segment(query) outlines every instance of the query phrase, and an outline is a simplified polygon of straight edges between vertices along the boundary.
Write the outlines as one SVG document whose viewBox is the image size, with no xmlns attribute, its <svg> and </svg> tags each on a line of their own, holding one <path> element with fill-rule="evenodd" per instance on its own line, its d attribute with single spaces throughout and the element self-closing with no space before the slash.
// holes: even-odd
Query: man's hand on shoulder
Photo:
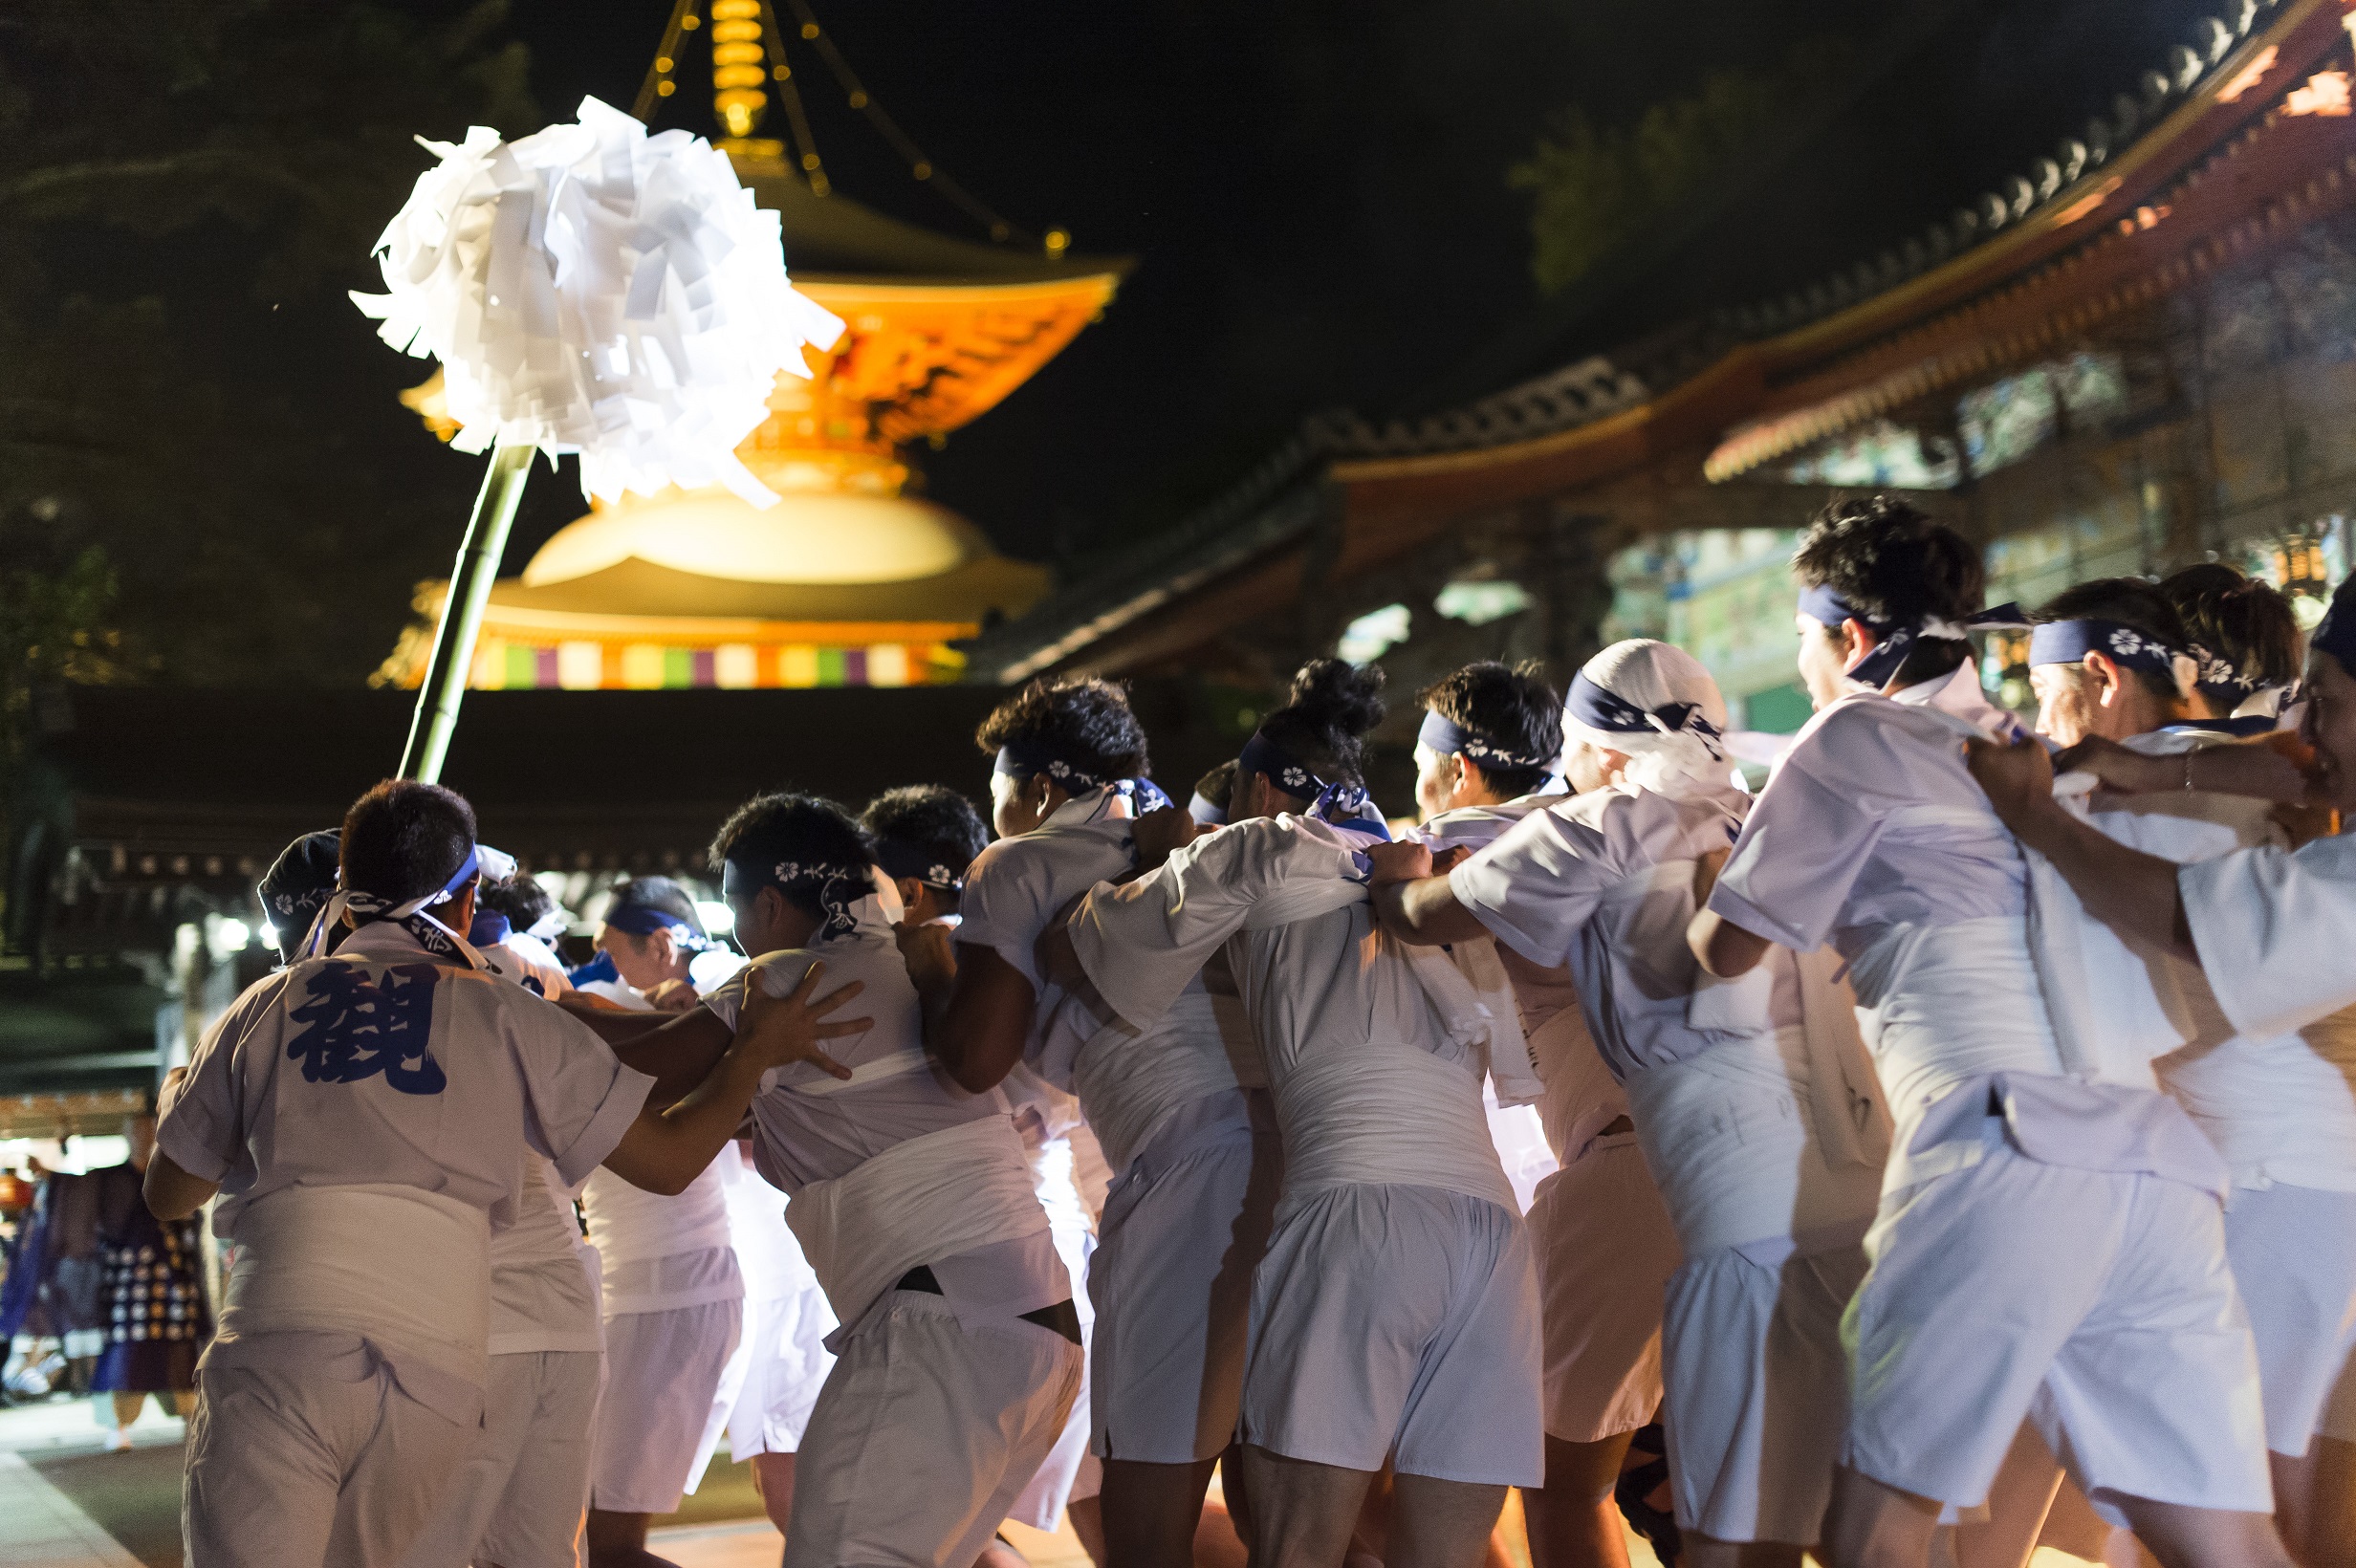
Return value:
<svg viewBox="0 0 2356 1568">
<path fill-rule="evenodd" d="M 835 1017 L 836 1013 L 863 991 L 863 982 L 853 981 L 820 997 L 815 993 L 825 964 L 814 962 L 788 995 L 774 996 L 756 970 L 747 970 L 745 992 L 735 1030 L 734 1049 L 750 1056 L 765 1069 L 807 1060 L 837 1078 L 848 1079 L 853 1074 L 819 1049 L 818 1040 L 859 1035 L 872 1027 L 872 1017 Z"/>
<path fill-rule="evenodd" d="M 2017 834 L 2060 811 L 2053 798 L 2055 761 L 2035 736 L 2011 744 L 2000 744 L 1975 737 L 1966 741 L 1966 766 L 1988 797 L 1996 816 Z"/>
<path fill-rule="evenodd" d="M 1419 841 L 1407 839 L 1372 845 L 1364 851 L 1370 867 L 1368 885 L 1377 887 L 1402 882 L 1419 881 L 1437 874 L 1438 867 L 1430 847 Z"/>
<path fill-rule="evenodd" d="M 1132 839 L 1140 868 L 1148 871 L 1158 868 L 1171 854 L 1201 837 L 1206 830 L 1186 810 L 1170 807 L 1148 812 L 1136 818 L 1132 831 Z"/>
<path fill-rule="evenodd" d="M 935 921 L 920 925 L 903 924 L 895 929 L 895 938 L 912 982 L 921 993 L 944 991 L 955 983 L 957 968 L 951 928 Z"/>
</svg>

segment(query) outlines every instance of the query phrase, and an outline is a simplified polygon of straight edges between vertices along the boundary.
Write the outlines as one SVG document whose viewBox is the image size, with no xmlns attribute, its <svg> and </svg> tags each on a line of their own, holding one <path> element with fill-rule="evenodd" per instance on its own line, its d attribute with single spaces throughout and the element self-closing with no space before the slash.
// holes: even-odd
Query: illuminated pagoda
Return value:
<svg viewBox="0 0 2356 1568">
<path fill-rule="evenodd" d="M 784 688 L 924 686 L 961 680 L 966 661 L 951 643 L 1022 613 L 1048 591 L 1048 570 L 1000 556 L 974 524 L 922 496 L 910 446 L 940 442 L 997 404 L 1052 359 L 1110 302 L 1129 261 L 1071 255 L 1060 230 L 1029 242 L 938 172 L 877 107 L 806 11 L 796 35 L 831 66 L 848 97 L 909 160 L 912 175 L 978 217 L 992 242 L 963 240 L 884 215 L 833 191 L 809 132 L 776 17 L 766 0 L 678 0 L 634 111 L 644 120 L 681 87 L 683 51 L 708 31 L 719 145 L 762 207 L 778 211 L 795 287 L 843 319 L 847 332 L 828 355 L 811 354 L 812 377 L 778 376 L 767 419 L 737 450 L 745 465 L 781 499 L 764 511 L 717 487 L 603 501 L 547 541 L 518 577 L 497 581 L 487 608 L 469 684 L 477 689 Z M 413 623 L 378 675 L 379 685 L 420 685 L 447 583 L 421 584 Z M 445 434 L 437 378 L 404 399 Z M 758 136 L 775 92 L 795 142 Z"/>
</svg>

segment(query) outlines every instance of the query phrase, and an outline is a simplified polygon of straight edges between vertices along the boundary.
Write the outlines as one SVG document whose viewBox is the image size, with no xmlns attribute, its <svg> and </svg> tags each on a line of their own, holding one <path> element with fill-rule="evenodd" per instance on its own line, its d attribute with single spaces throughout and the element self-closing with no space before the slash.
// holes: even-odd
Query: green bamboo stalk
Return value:
<svg viewBox="0 0 2356 1568">
<path fill-rule="evenodd" d="M 455 564 L 403 758 L 400 777 L 437 783 L 456 726 L 487 602 L 536 450 L 533 446 L 495 446 Z"/>
</svg>

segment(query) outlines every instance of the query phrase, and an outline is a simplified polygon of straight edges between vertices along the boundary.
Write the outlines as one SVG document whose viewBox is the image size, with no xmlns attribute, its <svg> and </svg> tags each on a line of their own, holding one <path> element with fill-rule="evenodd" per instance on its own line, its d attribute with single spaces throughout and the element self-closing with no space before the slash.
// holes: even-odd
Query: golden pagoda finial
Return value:
<svg viewBox="0 0 2356 1568">
<path fill-rule="evenodd" d="M 742 140 L 751 137 L 765 118 L 768 106 L 766 59 L 760 0 L 711 0 L 710 12 L 715 113 L 729 139 Z"/>
</svg>

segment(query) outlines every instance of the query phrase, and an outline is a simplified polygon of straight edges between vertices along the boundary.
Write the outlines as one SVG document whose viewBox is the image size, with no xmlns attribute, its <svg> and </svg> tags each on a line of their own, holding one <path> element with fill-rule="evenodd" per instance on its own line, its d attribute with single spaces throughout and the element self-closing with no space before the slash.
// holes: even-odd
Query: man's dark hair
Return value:
<svg viewBox="0 0 2356 1568">
<path fill-rule="evenodd" d="M 1458 668 L 1418 696 L 1418 703 L 1473 735 L 1512 753 L 1548 759 L 1536 766 L 1511 767 L 1469 757 L 1492 787 L 1511 797 L 1530 794 L 1551 776 L 1553 760 L 1560 754 L 1563 743 L 1563 705 L 1561 697 L 1543 681 L 1539 665 L 1532 662 L 1513 666 L 1494 661 L 1481 661 Z"/>
<path fill-rule="evenodd" d="M 691 891 L 672 878 L 656 875 L 635 877 L 613 887 L 604 917 L 608 925 L 617 911 L 631 908 L 644 908 L 658 912 L 668 919 L 687 926 L 698 936 L 708 935 Z"/>
<path fill-rule="evenodd" d="M 878 862 L 893 878 L 913 877 L 945 893 L 951 904 L 971 863 L 989 844 L 989 831 L 976 808 L 966 796 L 942 784 L 921 784 L 892 789 L 873 799 L 862 812 L 859 822 L 872 838 Z M 946 882 L 936 876 L 936 869 L 947 874 Z"/>
<path fill-rule="evenodd" d="M 458 794 L 436 784 L 387 779 L 373 787 L 350 807 L 340 830 L 339 859 L 343 886 L 399 903 L 440 891 L 460 867 L 476 839 L 476 819 L 469 803 Z"/>
<path fill-rule="evenodd" d="M 1335 658 L 1318 658 L 1305 663 L 1294 677 L 1285 705 L 1259 721 L 1259 732 L 1326 781 L 1363 786 L 1364 736 L 1380 723 L 1386 709 L 1380 695 L 1385 676 L 1377 665 L 1359 666 Z"/>
<path fill-rule="evenodd" d="M 516 931 L 526 931 L 558 907 L 556 901 L 536 878 L 519 869 L 512 878 L 496 882 L 486 879 L 478 892 L 478 904 L 482 909 L 504 916 Z"/>
<path fill-rule="evenodd" d="M 2157 590 L 2176 611 L 2192 642 L 2234 665 L 2237 676 L 2264 686 L 2287 685 L 2300 677 L 2302 638 L 2289 599 L 2265 580 L 2249 577 L 2223 563 L 2199 563 L 2162 578 Z"/>
<path fill-rule="evenodd" d="M 716 874 L 732 861 L 751 882 L 778 886 L 790 904 L 806 915 L 822 916 L 825 912 L 818 897 L 822 884 L 808 881 L 782 882 L 775 872 L 781 863 L 851 869 L 873 867 L 877 861 L 865 832 L 842 806 L 819 796 L 779 793 L 760 795 L 739 807 L 722 825 L 709 846 L 709 864 Z"/>
<path fill-rule="evenodd" d="M 2045 622 L 2093 619 L 2118 622 L 2172 650 L 2183 652 L 2188 642 L 2182 621 L 2157 586 L 2135 577 L 2096 578 L 2064 590 L 2038 611 L 2035 620 Z M 2121 666 L 2158 700 L 2172 704 L 2181 697 L 2172 673 Z"/>
<path fill-rule="evenodd" d="M 1829 587 L 1865 619 L 1910 627 L 1930 618 L 1960 621 L 1982 609 L 1986 579 L 1978 550 L 1961 534 L 1903 500 L 1879 495 L 1832 503 L 1818 512 L 1792 563 L 1801 585 Z M 1892 678 L 1902 685 L 1914 685 L 1951 672 L 1973 655 L 1969 642 L 1944 639 L 1918 640 Z"/>
<path fill-rule="evenodd" d="M 1231 758 L 1216 765 L 1204 774 L 1193 787 L 1193 793 L 1225 811 L 1230 801 L 1239 766 L 1235 759 Z"/>
<path fill-rule="evenodd" d="M 1113 682 L 1088 677 L 1067 676 L 1032 681 L 993 711 L 976 730 L 976 745 L 991 754 L 1012 742 L 1039 747 L 1102 780 L 1145 776 L 1149 769 L 1146 735 L 1130 708 L 1125 691 Z"/>
</svg>

